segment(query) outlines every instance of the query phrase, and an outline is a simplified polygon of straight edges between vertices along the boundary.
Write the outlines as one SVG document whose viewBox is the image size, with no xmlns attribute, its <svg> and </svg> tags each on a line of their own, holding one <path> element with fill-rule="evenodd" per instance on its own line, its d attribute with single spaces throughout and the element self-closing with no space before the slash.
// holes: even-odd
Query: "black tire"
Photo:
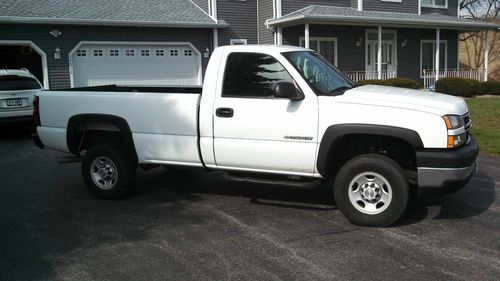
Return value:
<svg viewBox="0 0 500 281">
<path fill-rule="evenodd" d="M 336 176 L 334 183 L 334 195 L 337 207 L 342 213 L 351 223 L 362 226 L 368 226 L 383 227 L 391 225 L 401 217 L 407 208 L 409 199 L 409 184 L 404 175 L 402 168 L 393 160 L 385 155 L 375 154 L 365 154 L 356 157 L 348 161 L 341 169 Z M 390 203 L 386 206 L 382 203 L 380 209 L 373 211 L 378 213 L 370 214 L 361 211 L 359 209 L 364 209 L 366 205 L 378 206 L 377 199 L 381 197 L 378 195 L 370 201 L 366 201 L 366 197 L 362 196 L 362 199 L 358 199 L 358 207 L 356 207 L 349 197 L 349 192 L 354 195 L 356 191 L 367 189 L 358 189 L 358 182 L 364 182 L 355 180 L 363 178 L 362 175 L 366 172 L 371 172 L 366 174 L 365 178 L 372 178 L 371 173 L 375 173 L 382 177 L 389 185 L 389 192 L 385 192 L 386 196 L 391 193 Z M 367 185 L 361 184 L 361 187 L 368 188 L 371 182 L 368 180 Z M 384 188 L 379 188 L 381 195 L 383 190 L 386 191 L 388 187 L 384 185 Z M 367 195 L 372 196 L 373 192 Z M 363 192 L 358 195 L 359 197 Z"/>
<path fill-rule="evenodd" d="M 136 170 L 136 166 L 129 155 L 127 151 L 122 145 L 115 143 L 103 143 L 95 146 L 89 149 L 84 157 L 81 168 L 84 181 L 88 189 L 97 197 L 105 199 L 118 199 L 126 195 L 127 192 L 135 180 Z M 116 178 L 108 182 L 112 183 L 107 187 L 101 187 L 100 184 L 107 182 L 105 181 L 96 180 L 92 174 L 99 170 L 93 165 L 94 161 L 102 161 L 102 160 L 116 172 Z"/>
</svg>

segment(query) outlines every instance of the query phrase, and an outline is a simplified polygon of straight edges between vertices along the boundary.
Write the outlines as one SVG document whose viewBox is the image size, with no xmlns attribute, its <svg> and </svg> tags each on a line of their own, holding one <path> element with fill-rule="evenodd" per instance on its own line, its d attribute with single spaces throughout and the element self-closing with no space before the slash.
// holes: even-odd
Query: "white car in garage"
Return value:
<svg viewBox="0 0 500 281">
<path fill-rule="evenodd" d="M 5 69 L 0 71 L 0 122 L 10 122 L 33 121 L 33 101 L 35 94 L 43 87 L 36 77 L 27 70 L 25 69 L 17 70 Z"/>
</svg>

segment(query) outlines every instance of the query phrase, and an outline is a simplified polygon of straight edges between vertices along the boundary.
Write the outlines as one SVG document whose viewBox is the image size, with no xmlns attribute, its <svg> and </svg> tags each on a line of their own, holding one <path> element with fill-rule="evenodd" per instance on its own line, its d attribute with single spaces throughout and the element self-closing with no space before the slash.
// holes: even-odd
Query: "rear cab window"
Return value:
<svg viewBox="0 0 500 281">
<path fill-rule="evenodd" d="M 40 89 L 42 88 L 39 82 L 35 79 L 31 77 L 14 75 L 7 75 L 3 76 L 0 76 L 0 91 L 4 91 L 25 90 L 31 90 Z"/>
</svg>

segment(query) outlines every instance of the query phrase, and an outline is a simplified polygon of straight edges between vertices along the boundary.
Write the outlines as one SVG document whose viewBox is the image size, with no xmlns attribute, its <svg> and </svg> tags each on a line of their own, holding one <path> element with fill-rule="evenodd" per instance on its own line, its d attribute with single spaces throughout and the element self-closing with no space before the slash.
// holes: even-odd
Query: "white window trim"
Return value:
<svg viewBox="0 0 500 281">
<path fill-rule="evenodd" d="M 433 48 L 433 65 L 432 69 L 434 72 L 435 64 L 435 57 L 434 57 L 436 45 L 435 42 L 437 41 L 432 39 L 428 40 L 427 39 L 425 40 L 421 40 L 420 43 L 420 77 L 423 78 L 422 59 L 422 48 L 424 43 L 434 43 Z M 440 68 L 446 70 L 447 70 L 448 49 L 447 40 L 441 40 L 438 42 L 446 44 L 445 45 L 444 52 L 444 68 Z M 443 50 L 440 49 L 440 55 L 443 54 Z"/>
<path fill-rule="evenodd" d="M 383 2 L 389 2 L 402 3 L 402 0 L 380 0 Z"/>
<path fill-rule="evenodd" d="M 333 41 L 334 43 L 334 55 L 335 65 L 337 68 L 338 62 L 338 41 L 337 37 L 309 37 L 309 41 L 314 40 L 319 42 L 320 41 Z M 305 45 L 305 38 L 306 37 L 302 36 L 300 37 L 299 38 L 300 41 L 299 44 L 302 47 L 306 46 Z"/>
<path fill-rule="evenodd" d="M 445 4 L 444 6 L 438 5 L 435 4 L 435 0 L 431 0 L 433 1 L 433 4 L 425 4 L 421 2 L 421 7 L 428 8 L 433 8 L 444 9 L 448 9 L 448 0 L 445 0 Z"/>
<path fill-rule="evenodd" d="M 247 43 L 247 39 L 230 39 L 230 45 L 235 45 L 242 44 L 246 45 Z"/>
<path fill-rule="evenodd" d="M 394 55 L 393 62 L 395 75 L 397 78 L 398 72 L 398 44 L 397 31 L 393 29 L 382 29 L 382 34 L 393 34 Z M 378 30 L 376 29 L 366 29 L 365 32 L 364 46 L 365 50 L 365 70 L 367 73 L 368 65 L 368 40 L 369 33 L 374 33 L 378 34 Z M 375 64 L 377 60 L 375 57 Z M 384 41 L 388 41 L 386 40 L 381 40 Z"/>
</svg>

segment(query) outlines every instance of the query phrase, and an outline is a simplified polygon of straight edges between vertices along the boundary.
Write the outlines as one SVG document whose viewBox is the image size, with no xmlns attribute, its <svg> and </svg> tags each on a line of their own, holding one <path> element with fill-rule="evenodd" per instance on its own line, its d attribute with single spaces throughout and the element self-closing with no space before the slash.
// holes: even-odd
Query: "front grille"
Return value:
<svg viewBox="0 0 500 281">
<path fill-rule="evenodd" d="M 470 140 L 470 130 L 472 126 L 472 120 L 470 119 L 470 115 L 471 114 L 467 113 L 462 116 L 462 117 L 464 121 L 464 128 L 466 132 L 466 144 L 468 144 Z"/>
</svg>

